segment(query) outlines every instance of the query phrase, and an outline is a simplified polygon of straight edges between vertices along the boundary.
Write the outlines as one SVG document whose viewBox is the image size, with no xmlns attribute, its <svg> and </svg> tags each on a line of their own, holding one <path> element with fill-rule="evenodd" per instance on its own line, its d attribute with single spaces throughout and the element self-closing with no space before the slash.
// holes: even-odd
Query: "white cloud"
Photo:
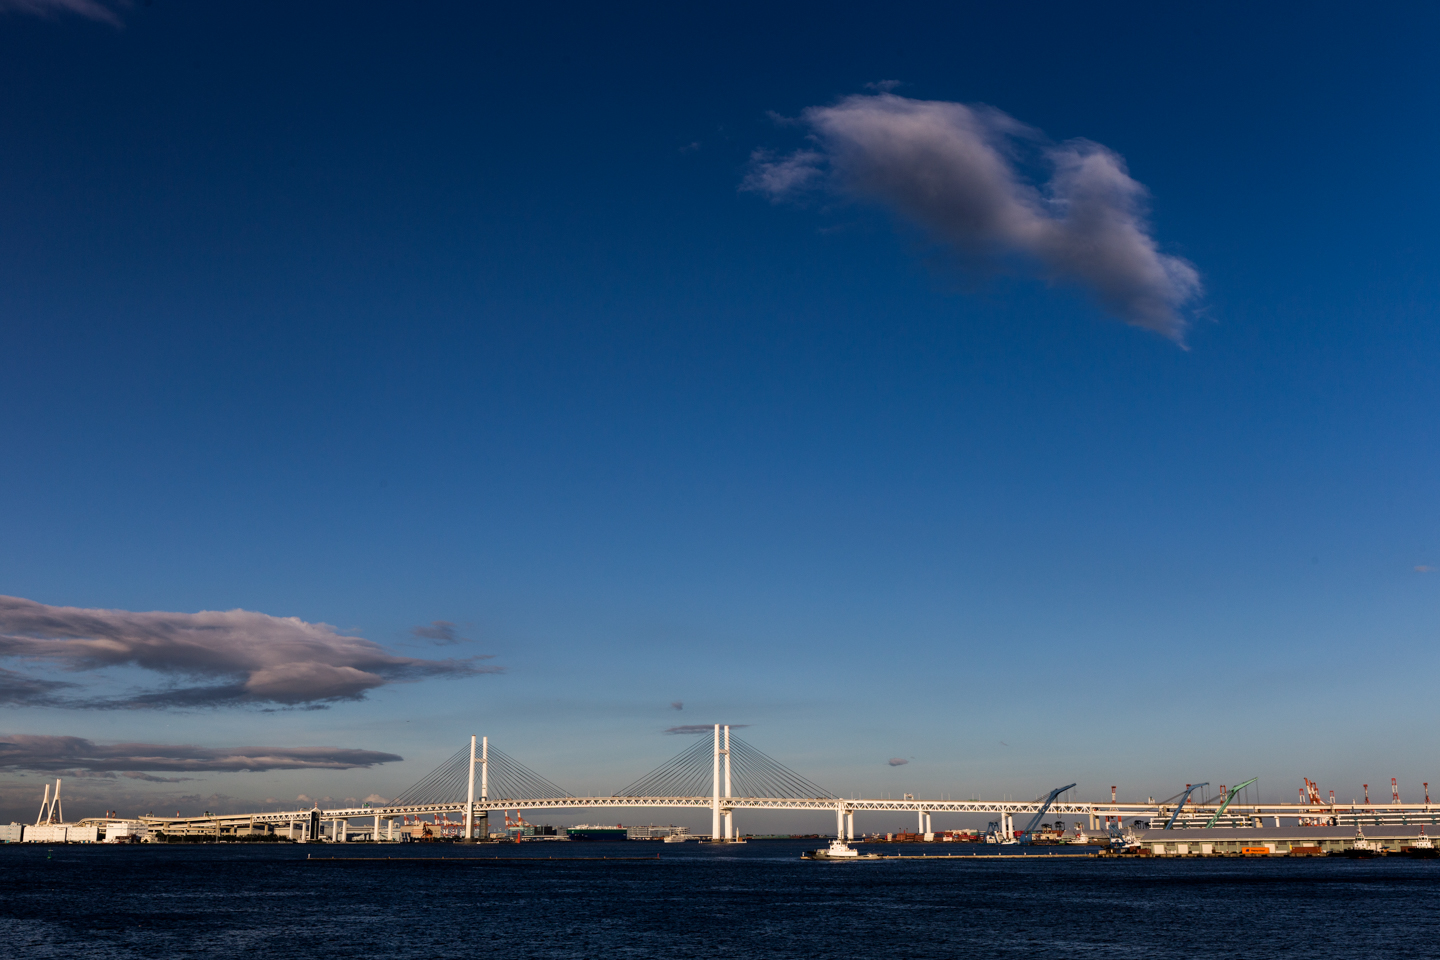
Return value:
<svg viewBox="0 0 1440 960">
<path fill-rule="evenodd" d="M 751 167 L 742 184 L 743 189 L 765 194 L 778 201 L 810 187 L 820 181 L 824 173 L 825 154 L 811 150 L 800 150 L 776 161 L 768 151 L 756 150 L 751 157 Z"/>
<path fill-rule="evenodd" d="M 969 263 L 1016 261 L 1028 264 L 1048 280 L 1081 285 L 1108 313 L 1182 343 L 1187 324 L 1181 312 L 1200 292 L 1199 272 L 1186 260 L 1159 252 L 1146 217 L 1147 190 L 1129 175 L 1123 157 L 1101 145 L 1081 138 L 1053 145 L 1035 130 L 994 109 L 951 102 L 913 100 L 886 92 L 849 97 L 832 106 L 807 108 L 801 118 L 816 145 L 777 159 L 757 150 L 742 187 L 779 201 L 819 188 L 880 205 L 919 226 Z M 1049 172 L 1048 180 L 1038 183 L 1024 173 L 1028 156 Z"/>
</svg>

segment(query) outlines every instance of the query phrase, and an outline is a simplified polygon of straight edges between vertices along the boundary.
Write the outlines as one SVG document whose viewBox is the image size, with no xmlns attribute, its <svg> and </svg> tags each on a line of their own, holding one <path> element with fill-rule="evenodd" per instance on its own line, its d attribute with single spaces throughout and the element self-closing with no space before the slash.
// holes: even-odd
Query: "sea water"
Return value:
<svg viewBox="0 0 1440 960">
<path fill-rule="evenodd" d="M 0 956 L 21 958 L 445 958 L 976 958 L 999 957 L 1089 958 L 1304 957 L 1346 958 L 1440 957 L 1440 861 L 1308 859 L 1082 859 L 1030 856 L 985 859 L 963 855 L 997 850 L 939 843 L 922 852 L 963 854 L 951 858 L 843 862 L 803 861 L 799 853 L 824 844 L 812 841 L 758 841 L 732 846 L 655 843 L 403 844 L 53 846 L 11 844 L 0 849 Z M 916 854 L 918 846 L 865 845 L 865 852 Z"/>
</svg>

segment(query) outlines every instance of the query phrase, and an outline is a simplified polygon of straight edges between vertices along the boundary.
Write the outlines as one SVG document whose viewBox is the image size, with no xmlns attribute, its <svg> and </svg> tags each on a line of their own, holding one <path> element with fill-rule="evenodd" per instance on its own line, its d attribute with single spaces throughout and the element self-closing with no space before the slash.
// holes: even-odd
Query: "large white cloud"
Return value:
<svg viewBox="0 0 1440 960">
<path fill-rule="evenodd" d="M 1182 310 L 1201 291 L 1198 271 L 1186 260 L 1159 251 L 1146 218 L 1147 190 L 1129 175 L 1122 156 L 1087 139 L 1050 144 L 1039 133 L 995 109 L 941 101 L 923 101 L 884 93 L 849 97 L 832 106 L 807 108 L 800 120 L 810 131 L 814 145 L 779 158 L 757 151 L 742 187 L 779 200 L 820 188 L 878 204 L 917 225 L 971 262 L 1017 260 L 1030 264 L 1051 281 L 1075 283 L 1088 290 L 1103 308 L 1125 321 L 1182 342 L 1186 326 Z M 1035 159 L 1049 178 L 1027 177 L 1025 159 Z"/>
<path fill-rule="evenodd" d="M 476 665 L 476 658 L 433 660 L 399 656 L 364 638 L 341 634 L 330 625 L 242 610 L 197 613 L 143 612 L 51 606 L 25 599 L 0 596 L 0 656 L 54 665 L 73 673 L 118 666 L 133 666 L 178 680 L 203 681 L 197 686 L 170 685 L 121 698 L 84 700 L 60 695 L 61 688 L 75 686 L 4 671 L 0 679 L 0 698 L 9 702 L 100 707 L 183 707 L 243 704 L 309 706 L 362 698 L 367 691 L 389 683 L 435 676 L 499 672 L 501 668 Z"/>
</svg>

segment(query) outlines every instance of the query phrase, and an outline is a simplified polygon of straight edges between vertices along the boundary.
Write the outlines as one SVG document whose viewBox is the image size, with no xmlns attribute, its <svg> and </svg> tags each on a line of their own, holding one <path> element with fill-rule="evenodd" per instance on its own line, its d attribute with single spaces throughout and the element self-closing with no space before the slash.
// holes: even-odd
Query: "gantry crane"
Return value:
<svg viewBox="0 0 1440 960">
<path fill-rule="evenodd" d="M 1020 843 L 1030 844 L 1035 830 L 1038 826 L 1057 796 L 1075 787 L 1074 783 L 1052 790 L 1040 807 L 1038 811 L 1026 827 Z"/>
<path fill-rule="evenodd" d="M 1213 826 L 1223 814 L 1228 806 L 1242 789 L 1258 780 L 1258 776 L 1230 789 L 1214 815 L 1205 823 L 1205 828 L 1209 828 Z"/>
<path fill-rule="evenodd" d="M 1193 791 L 1202 787 L 1208 786 L 1208 782 L 1190 785 L 1187 785 L 1187 789 L 1180 795 L 1180 800 L 1170 818 L 1167 822 L 1163 829 L 1168 830 L 1172 829 L 1174 823 L 1183 807 L 1188 800 Z"/>
</svg>

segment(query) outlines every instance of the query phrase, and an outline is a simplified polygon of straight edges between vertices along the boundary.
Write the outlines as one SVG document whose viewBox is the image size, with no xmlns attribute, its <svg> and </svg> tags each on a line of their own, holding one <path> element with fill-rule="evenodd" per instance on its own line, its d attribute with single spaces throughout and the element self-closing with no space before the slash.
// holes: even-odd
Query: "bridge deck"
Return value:
<svg viewBox="0 0 1440 960">
<path fill-rule="evenodd" d="M 1040 810 L 1041 802 L 904 799 L 871 799 L 720 797 L 721 810 L 806 810 L 851 813 L 866 811 L 977 814 L 1032 814 Z M 1278 804 L 1230 805 L 1225 814 L 1227 820 L 1250 818 L 1338 818 L 1342 824 L 1358 820 L 1363 823 L 1434 822 L 1440 815 L 1440 804 L 1374 804 L 1364 806 Z M 652 797 L 567 797 L 479 800 L 474 803 L 474 813 L 497 811 L 625 809 L 712 809 L 714 796 Z M 294 823 L 310 819 L 312 809 L 188 817 L 139 817 L 153 826 L 227 826 Z M 1053 802 L 1049 810 L 1056 815 L 1148 820 L 1171 815 L 1175 807 L 1150 803 Z M 390 819 L 437 814 L 464 814 L 464 800 L 457 802 L 340 808 L 319 811 L 323 820 L 374 818 Z M 1208 819 L 1214 812 L 1214 805 L 1187 805 L 1177 824 Z"/>
</svg>

